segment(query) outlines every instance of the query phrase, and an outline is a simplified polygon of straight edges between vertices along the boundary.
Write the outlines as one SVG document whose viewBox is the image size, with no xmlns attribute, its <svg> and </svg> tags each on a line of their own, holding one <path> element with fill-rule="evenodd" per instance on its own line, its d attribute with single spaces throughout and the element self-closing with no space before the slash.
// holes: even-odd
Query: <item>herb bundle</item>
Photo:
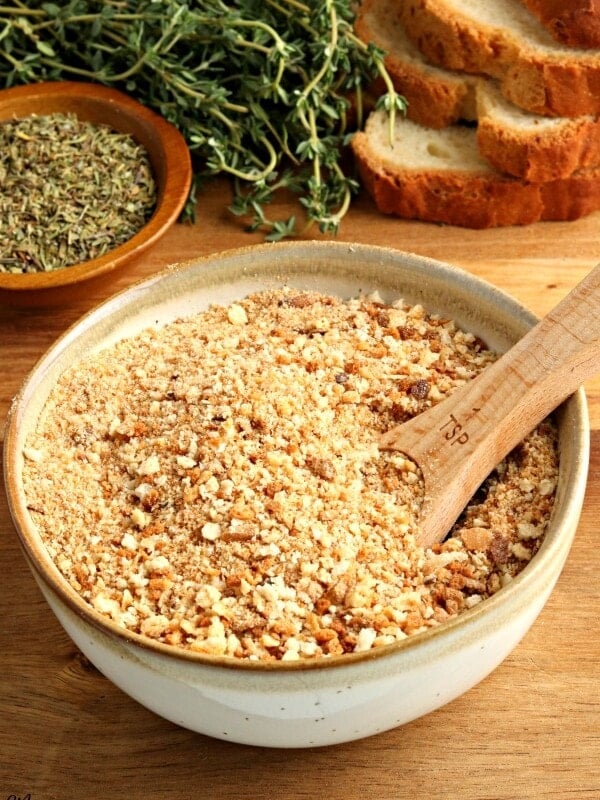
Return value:
<svg viewBox="0 0 600 800">
<path fill-rule="evenodd" d="M 355 127 L 361 126 L 362 90 L 378 73 L 385 79 L 389 92 L 379 100 L 389 111 L 392 126 L 396 110 L 404 111 L 404 100 L 395 92 L 383 66 L 383 54 L 374 47 L 365 45 L 353 34 L 353 0 L 240 0 L 228 3 L 217 0 L 73 0 L 62 4 L 25 0 L 10 0 L 0 6 L 0 84 L 8 86 L 42 80 L 75 79 L 94 81 L 121 88 L 160 113 L 182 132 L 194 157 L 195 177 L 189 208 L 193 206 L 196 192 L 206 176 L 223 173 L 233 176 L 235 187 L 232 213 L 251 218 L 250 229 L 263 229 L 268 239 L 278 239 L 298 232 L 295 218 L 270 221 L 265 208 L 280 188 L 296 194 L 309 224 L 316 223 L 322 232 L 335 233 L 357 187 L 352 168 L 344 164 L 343 152 Z"/>
</svg>

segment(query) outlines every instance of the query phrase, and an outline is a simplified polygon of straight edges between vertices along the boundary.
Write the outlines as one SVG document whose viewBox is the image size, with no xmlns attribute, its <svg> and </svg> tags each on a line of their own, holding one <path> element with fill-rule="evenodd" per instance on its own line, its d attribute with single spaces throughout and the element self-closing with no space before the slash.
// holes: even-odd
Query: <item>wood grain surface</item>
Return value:
<svg viewBox="0 0 600 800">
<path fill-rule="evenodd" d="M 524 640 L 486 680 L 447 706 L 404 727 L 357 742 L 326 748 L 290 751 L 247 747 L 218 741 L 181 729 L 146 710 L 115 688 L 76 650 L 45 603 L 28 570 L 11 523 L 4 493 L 0 491 L 0 800 L 29 796 L 31 800 L 101 800 L 199 797 L 214 800 L 285 800 L 289 798 L 473 800 L 598 800 L 600 796 L 600 558 L 600 376 L 586 383 L 592 431 L 590 472 L 584 510 L 571 554 L 550 600 Z M 447 261 L 480 276 L 509 292 L 539 315 L 546 313 L 600 260 L 600 213 L 572 223 L 544 223 L 521 228 L 475 231 L 383 218 L 366 197 L 358 198 L 337 239 L 385 245 Z M 0 305 L 0 424 L 3 428 L 10 401 L 33 364 L 67 327 L 104 298 L 171 263 L 261 240 L 228 214 L 229 186 L 218 180 L 207 186 L 200 199 L 196 224 L 176 225 L 156 247 L 104 283 L 89 284 L 78 298 L 46 308 L 20 309 Z M 293 210 L 283 203 L 272 210 L 283 213 Z"/>
</svg>

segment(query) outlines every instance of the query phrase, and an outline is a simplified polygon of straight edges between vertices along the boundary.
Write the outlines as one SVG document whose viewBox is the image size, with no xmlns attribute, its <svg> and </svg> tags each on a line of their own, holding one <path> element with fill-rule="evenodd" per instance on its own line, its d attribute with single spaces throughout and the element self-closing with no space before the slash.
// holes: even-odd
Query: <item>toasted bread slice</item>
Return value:
<svg viewBox="0 0 600 800">
<path fill-rule="evenodd" d="M 535 114 L 571 117 L 600 114 L 600 50 L 574 49 L 557 43 L 532 14 L 517 0 L 415 0 L 401 0 L 398 5 L 406 32 L 429 61 L 445 68 L 485 75 L 499 79 L 504 96 L 516 105 Z"/>
<path fill-rule="evenodd" d="M 576 118 L 546 117 L 524 112 L 506 100 L 493 82 L 482 80 L 477 87 L 477 144 L 481 153 L 490 164 L 498 170 L 531 182 L 544 182 L 565 178 L 582 169 L 600 165 L 600 117 L 585 116 Z"/>
<path fill-rule="evenodd" d="M 416 45 L 407 36 L 399 12 L 403 0 L 364 0 L 358 8 L 355 23 L 355 33 L 366 43 L 373 43 L 385 51 L 385 66 L 396 88 L 408 102 L 407 116 L 421 124 L 436 128 L 444 127 L 461 119 L 472 120 L 476 119 L 476 86 L 479 79 L 469 74 L 450 71 L 436 66 L 427 61 Z M 376 88 L 383 92 L 385 86 L 380 82 Z"/>
<path fill-rule="evenodd" d="M 369 116 L 365 129 L 354 136 L 352 146 L 363 184 L 381 212 L 401 217 L 449 224 L 471 228 L 485 228 L 532 223 L 543 220 L 572 220 L 600 209 L 600 167 L 580 170 L 568 178 L 541 183 L 528 182 L 497 172 L 479 154 L 475 130 L 459 125 L 438 129 L 426 128 L 407 119 L 396 122 L 394 141 L 390 145 L 387 113 L 378 110 Z"/>
</svg>

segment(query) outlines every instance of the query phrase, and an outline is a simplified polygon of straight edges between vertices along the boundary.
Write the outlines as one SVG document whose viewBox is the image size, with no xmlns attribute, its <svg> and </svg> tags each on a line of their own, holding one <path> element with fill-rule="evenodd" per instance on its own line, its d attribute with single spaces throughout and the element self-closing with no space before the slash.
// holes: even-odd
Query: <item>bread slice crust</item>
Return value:
<svg viewBox="0 0 600 800">
<path fill-rule="evenodd" d="M 579 48 L 600 48 L 600 0 L 520 0 L 560 44 Z"/>
</svg>

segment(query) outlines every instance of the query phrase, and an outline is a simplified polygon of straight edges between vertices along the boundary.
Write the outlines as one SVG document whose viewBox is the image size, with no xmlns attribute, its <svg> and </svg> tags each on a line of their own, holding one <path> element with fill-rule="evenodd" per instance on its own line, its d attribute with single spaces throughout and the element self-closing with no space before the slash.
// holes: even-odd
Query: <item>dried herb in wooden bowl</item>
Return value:
<svg viewBox="0 0 600 800">
<path fill-rule="evenodd" d="M 146 224 L 156 205 L 156 189 L 148 154 L 130 135 L 115 131 L 106 126 L 80 120 L 73 114 L 34 115 L 0 123 L 0 273 L 25 273 L 49 271 L 97 258 L 130 239 Z"/>
</svg>

